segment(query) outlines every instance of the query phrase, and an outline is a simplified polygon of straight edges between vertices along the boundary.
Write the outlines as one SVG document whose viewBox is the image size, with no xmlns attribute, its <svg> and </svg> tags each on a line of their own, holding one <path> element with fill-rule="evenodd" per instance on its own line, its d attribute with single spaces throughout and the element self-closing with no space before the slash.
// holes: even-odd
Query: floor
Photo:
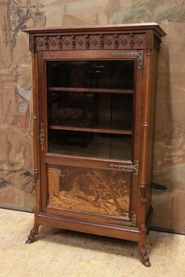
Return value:
<svg viewBox="0 0 185 277">
<path fill-rule="evenodd" d="M 152 265 L 150 268 L 146 268 L 140 263 L 137 251 L 137 244 L 133 242 L 123 241 L 67 231 L 45 227 L 41 227 L 35 243 L 29 245 L 24 243 L 30 230 L 33 226 L 33 214 L 29 213 L 0 209 L 0 277 L 81 277 L 127 277 L 131 276 L 144 277 L 156 277 L 160 276 L 165 277 L 180 277 L 185 276 L 185 236 L 151 231 L 147 237 L 147 247 Z"/>
</svg>

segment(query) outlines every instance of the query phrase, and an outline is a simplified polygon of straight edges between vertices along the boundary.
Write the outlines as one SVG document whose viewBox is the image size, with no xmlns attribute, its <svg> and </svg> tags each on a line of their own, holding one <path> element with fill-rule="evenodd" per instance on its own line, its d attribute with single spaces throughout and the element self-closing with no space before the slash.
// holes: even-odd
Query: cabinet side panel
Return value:
<svg viewBox="0 0 185 277">
<path fill-rule="evenodd" d="M 147 202 L 146 205 L 146 212 L 148 212 L 150 208 L 151 204 L 151 199 L 152 181 L 152 177 L 153 161 L 153 157 L 154 139 L 155 121 L 155 117 L 156 97 L 156 91 L 157 71 L 157 64 L 158 52 L 154 50 L 152 52 L 151 61 L 152 65 L 151 69 L 151 73 L 152 79 L 151 77 L 150 92 L 150 98 L 149 107 L 150 111 L 149 120 L 150 125 L 149 128 L 149 136 L 148 141 L 149 139 L 148 148 L 148 162 L 147 179 L 147 183 L 148 185 L 146 191 Z"/>
<path fill-rule="evenodd" d="M 144 56 L 144 72 L 142 81 L 143 83 L 143 90 L 142 99 L 143 101 L 141 114 L 142 112 L 141 127 L 142 138 L 141 143 L 141 149 L 140 153 L 141 157 L 140 178 L 140 184 L 139 182 L 140 189 L 138 203 L 139 215 L 139 219 L 138 223 L 140 227 L 145 224 L 146 219 L 148 212 L 148 208 L 150 200 L 146 197 L 148 196 L 149 197 L 148 191 L 148 187 L 151 185 L 147 182 L 149 181 L 148 175 L 149 177 L 151 173 L 149 166 L 148 166 L 150 162 L 149 152 L 149 140 L 151 127 L 150 124 L 150 114 L 151 84 L 151 77 L 152 79 L 151 70 L 152 67 L 151 60 L 152 51 L 153 50 L 149 49 L 145 51 Z"/>
<path fill-rule="evenodd" d="M 36 206 L 35 213 L 38 214 L 40 210 L 40 164 L 39 145 L 38 137 L 39 131 L 39 127 L 38 100 L 38 71 L 37 54 L 32 52 L 32 57 L 33 85 L 33 135 L 34 155 L 34 182 L 36 193 Z"/>
</svg>

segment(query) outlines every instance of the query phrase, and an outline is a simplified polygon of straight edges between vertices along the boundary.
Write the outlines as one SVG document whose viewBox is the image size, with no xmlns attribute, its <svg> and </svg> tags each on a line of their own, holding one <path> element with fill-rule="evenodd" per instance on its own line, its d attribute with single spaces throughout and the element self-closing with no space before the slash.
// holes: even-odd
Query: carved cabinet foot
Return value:
<svg viewBox="0 0 185 277">
<path fill-rule="evenodd" d="M 28 244 L 32 243 L 35 241 L 35 237 L 38 233 L 38 230 L 39 226 L 33 226 L 35 227 L 31 230 L 29 236 L 28 234 L 28 238 L 25 243 Z"/>
<path fill-rule="evenodd" d="M 146 267 L 150 267 L 151 265 L 147 251 L 145 247 L 139 247 L 139 252 L 138 250 L 140 257 L 141 255 L 141 261 Z"/>
</svg>

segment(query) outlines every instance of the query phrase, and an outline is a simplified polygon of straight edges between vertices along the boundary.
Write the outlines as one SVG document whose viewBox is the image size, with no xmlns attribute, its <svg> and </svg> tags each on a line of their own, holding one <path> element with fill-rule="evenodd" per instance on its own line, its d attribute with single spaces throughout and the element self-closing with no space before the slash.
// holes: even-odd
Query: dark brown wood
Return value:
<svg viewBox="0 0 185 277">
<path fill-rule="evenodd" d="M 41 35 L 48 34 L 66 34 L 66 33 L 71 35 L 72 33 L 76 34 L 80 33 L 85 32 L 87 37 L 90 33 L 92 33 L 99 34 L 107 32 L 119 33 L 130 32 L 137 32 L 142 34 L 144 33 L 145 34 L 147 30 L 152 31 L 153 31 L 162 37 L 166 35 L 166 34 L 158 24 L 154 22 L 150 22 L 152 23 L 138 23 L 115 25 L 104 25 L 87 26 L 67 27 L 54 27 L 34 28 L 24 29 L 23 31 L 27 32 L 30 34 L 43 34 Z"/>
<path fill-rule="evenodd" d="M 143 23 L 141 24 L 131 24 L 87 27 L 64 28 L 58 27 L 54 28 L 24 29 L 29 35 L 29 48 L 32 53 L 33 67 L 33 99 L 34 159 L 34 166 L 36 197 L 35 222 L 26 242 L 32 244 L 38 232 L 39 225 L 44 225 L 134 241 L 138 243 L 142 263 L 147 267 L 151 266 L 145 245 L 145 236 L 148 230 L 152 216 L 151 195 L 151 186 L 153 141 L 155 110 L 155 97 L 157 62 L 162 37 L 166 35 L 157 23 Z"/>
</svg>

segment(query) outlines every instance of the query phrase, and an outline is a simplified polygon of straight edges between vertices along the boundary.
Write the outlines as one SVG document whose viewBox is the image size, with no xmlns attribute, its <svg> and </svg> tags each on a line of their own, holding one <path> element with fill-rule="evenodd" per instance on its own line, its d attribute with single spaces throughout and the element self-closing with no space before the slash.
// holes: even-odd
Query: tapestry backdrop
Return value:
<svg viewBox="0 0 185 277">
<path fill-rule="evenodd" d="M 152 226 L 176 231 L 181 233 L 185 233 L 185 126 L 185 22 L 185 0 L 161 0 L 157 1 L 149 0 L 107 0 L 103 1 L 93 0 L 0 0 L 0 148 L 0 206 L 25 211 L 32 211 L 34 207 L 33 169 L 32 97 L 32 81 L 31 56 L 28 50 L 28 35 L 20 31 L 26 27 L 97 25 L 145 22 L 158 22 L 167 34 L 162 43 L 162 47 L 159 57 L 157 93 L 157 101 L 154 156 L 153 181 L 153 200 L 154 214 Z"/>
</svg>

